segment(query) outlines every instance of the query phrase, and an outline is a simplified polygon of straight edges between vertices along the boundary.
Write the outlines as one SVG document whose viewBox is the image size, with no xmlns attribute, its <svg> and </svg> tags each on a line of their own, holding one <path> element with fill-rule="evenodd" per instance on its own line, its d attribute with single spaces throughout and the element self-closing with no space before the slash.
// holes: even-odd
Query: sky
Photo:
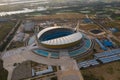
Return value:
<svg viewBox="0 0 120 80">
<path fill-rule="evenodd" d="M 103 1 L 107 2 L 114 1 L 120 1 L 120 0 L 36 0 L 39 1 L 48 1 L 61 2 L 65 2 L 68 1 L 66 2 L 71 1 Z M 0 2 L 6 2 L 19 1 L 37 1 L 35 0 L 0 0 Z"/>
</svg>

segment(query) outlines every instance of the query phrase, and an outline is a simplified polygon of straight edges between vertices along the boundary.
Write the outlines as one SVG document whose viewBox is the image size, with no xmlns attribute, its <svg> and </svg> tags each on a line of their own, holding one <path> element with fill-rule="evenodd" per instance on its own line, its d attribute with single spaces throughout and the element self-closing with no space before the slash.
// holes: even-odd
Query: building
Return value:
<svg viewBox="0 0 120 80">
<path fill-rule="evenodd" d="M 26 33 L 20 32 L 16 34 L 13 40 L 13 41 L 17 41 L 22 42 L 24 38 L 25 34 Z"/>
<path fill-rule="evenodd" d="M 37 42 L 37 45 L 41 48 L 38 48 L 33 50 L 31 50 L 35 53 L 42 56 L 48 57 L 48 56 L 52 58 L 59 58 L 60 56 L 59 52 L 61 51 L 59 50 L 68 50 L 68 52 L 69 56 L 75 58 L 79 57 L 85 53 L 90 51 L 91 48 L 93 44 L 91 40 L 84 34 L 71 28 L 65 28 L 58 26 L 60 27 L 52 27 L 46 28 L 37 33 L 36 38 L 37 39 L 33 39 L 33 37 L 29 39 L 31 40 L 28 41 L 28 43 L 32 43 L 31 44 L 28 45 L 30 45 L 33 43 L 31 42 L 32 40 L 34 44 L 34 42 Z"/>
<path fill-rule="evenodd" d="M 28 21 L 24 23 L 23 26 L 23 30 L 26 32 L 33 31 L 33 30 L 35 26 L 34 22 Z"/>
</svg>

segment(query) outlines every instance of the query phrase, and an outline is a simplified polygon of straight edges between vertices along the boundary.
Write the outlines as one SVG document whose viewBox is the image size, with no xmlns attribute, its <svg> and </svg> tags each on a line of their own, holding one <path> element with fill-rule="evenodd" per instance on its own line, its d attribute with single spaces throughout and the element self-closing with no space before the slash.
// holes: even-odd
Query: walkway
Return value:
<svg viewBox="0 0 120 80">
<path fill-rule="evenodd" d="M 61 64 L 60 62 L 61 70 L 57 72 L 58 80 L 83 80 L 82 74 L 81 73 L 75 60 L 68 57 L 68 56 L 64 56 L 60 58 L 60 60 Z"/>
<path fill-rule="evenodd" d="M 43 57 L 37 55 L 31 52 L 31 49 L 37 48 L 35 47 L 24 47 L 20 48 L 17 48 L 19 49 L 11 50 L 3 53 L 5 54 L 2 56 L 2 60 L 4 61 L 4 65 L 3 63 L 5 69 L 7 69 L 9 73 L 8 78 L 8 80 L 12 79 L 11 78 L 12 73 L 15 67 L 13 66 L 15 62 L 16 63 L 23 63 L 21 62 L 29 60 L 34 61 L 38 63 L 41 63 L 51 65 L 59 65 L 56 63 L 60 61 L 58 60 L 50 59 Z"/>
</svg>

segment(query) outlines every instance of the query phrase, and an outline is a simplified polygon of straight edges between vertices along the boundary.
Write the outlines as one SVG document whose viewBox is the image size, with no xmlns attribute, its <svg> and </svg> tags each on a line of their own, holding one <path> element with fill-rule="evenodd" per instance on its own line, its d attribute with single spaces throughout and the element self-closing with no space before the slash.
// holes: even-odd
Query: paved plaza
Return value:
<svg viewBox="0 0 120 80">
<path fill-rule="evenodd" d="M 77 80 L 83 80 L 82 76 L 77 65 L 76 61 L 70 58 L 68 57 L 70 56 L 61 56 L 61 58 L 60 59 L 56 59 L 44 57 L 37 55 L 30 50 L 34 49 L 39 47 L 35 46 L 26 46 L 28 47 L 23 47 L 16 49 L 4 52 L 2 56 L 2 60 L 4 61 L 4 68 L 8 70 L 9 74 L 8 75 L 8 80 L 11 80 L 12 75 L 13 71 L 15 68 L 15 66 L 12 66 L 16 63 L 21 63 L 25 61 L 30 61 L 28 60 L 33 61 L 39 63 L 50 65 L 58 66 L 62 66 L 61 67 L 60 73 L 58 70 L 58 75 L 57 73 L 59 80 L 74 80 L 74 79 Z M 67 51 L 63 52 L 65 51 L 61 51 L 60 53 L 67 53 Z M 70 77 L 71 75 L 74 76 L 73 79 L 72 78 L 70 79 L 69 75 Z"/>
</svg>

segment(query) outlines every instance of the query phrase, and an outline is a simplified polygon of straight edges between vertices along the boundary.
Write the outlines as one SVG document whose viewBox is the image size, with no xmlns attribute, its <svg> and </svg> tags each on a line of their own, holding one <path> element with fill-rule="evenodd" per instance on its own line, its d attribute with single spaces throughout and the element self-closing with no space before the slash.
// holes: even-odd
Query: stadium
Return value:
<svg viewBox="0 0 120 80">
<path fill-rule="evenodd" d="M 51 28 L 47 28 L 38 33 L 37 39 L 38 38 L 39 39 L 39 43 L 43 45 L 43 46 L 47 48 L 60 49 L 68 48 L 74 46 L 75 46 L 75 45 L 80 43 L 82 39 L 82 34 L 79 32 L 74 32 L 74 30 L 66 28 L 54 27 L 49 27 Z"/>
<path fill-rule="evenodd" d="M 59 58 L 60 56 L 60 51 L 65 50 L 67 50 L 69 54 L 70 57 L 77 58 L 90 51 L 92 47 L 93 43 L 86 35 L 78 31 L 75 31 L 75 30 L 71 28 L 55 27 L 48 27 L 50 28 L 46 28 L 42 30 L 37 33 L 36 37 L 32 37 L 28 42 L 28 46 L 29 45 L 32 43 L 37 42 L 37 45 L 40 47 L 31 51 L 35 52 L 33 53 L 46 57 L 50 56 L 52 58 Z M 31 40 L 32 39 L 34 40 Z"/>
</svg>

